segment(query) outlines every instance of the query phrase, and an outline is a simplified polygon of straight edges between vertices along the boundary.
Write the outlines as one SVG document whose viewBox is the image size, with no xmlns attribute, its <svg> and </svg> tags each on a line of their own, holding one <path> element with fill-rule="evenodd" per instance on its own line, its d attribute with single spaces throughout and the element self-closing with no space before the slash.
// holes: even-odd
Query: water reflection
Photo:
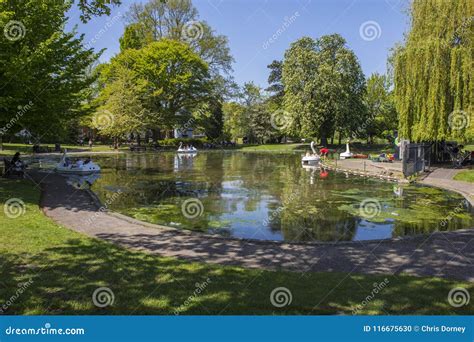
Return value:
<svg viewBox="0 0 474 342">
<path fill-rule="evenodd" d="M 74 187 L 75 189 L 82 190 L 90 189 L 95 182 L 97 180 L 100 178 L 100 174 L 95 173 L 97 174 L 83 175 L 76 175 L 72 174 L 67 176 L 66 181 L 66 183 Z"/>
<path fill-rule="evenodd" d="M 260 239 L 296 241 L 338 241 L 374 239 L 471 227 L 472 218 L 461 196 L 438 189 L 415 186 L 395 187 L 390 183 L 337 173 L 314 166 L 302 168 L 299 155 L 265 154 L 234 152 L 210 152 L 188 157 L 170 153 L 118 155 L 96 158 L 102 169 L 102 175 L 92 187 L 102 199 L 120 188 L 122 195 L 111 205 L 112 209 L 145 221 L 230 236 Z M 202 202 L 204 210 L 201 215 L 193 219 L 186 218 L 181 211 L 181 205 L 187 198 L 197 198 Z M 360 216 L 359 209 L 360 203 L 369 197 L 380 202 L 381 208 L 379 215 L 369 219 Z M 449 222 L 441 224 L 451 214 Z M 456 211 L 460 205 L 465 206 Z"/>
</svg>

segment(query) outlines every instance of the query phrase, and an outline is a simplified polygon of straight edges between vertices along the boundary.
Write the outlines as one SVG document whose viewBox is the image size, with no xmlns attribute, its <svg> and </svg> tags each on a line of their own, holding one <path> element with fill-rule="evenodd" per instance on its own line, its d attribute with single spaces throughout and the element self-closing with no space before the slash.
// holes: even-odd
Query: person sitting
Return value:
<svg viewBox="0 0 474 342">
<path fill-rule="evenodd" d="M 26 168 L 26 164 L 20 159 L 20 154 L 18 151 L 14 156 L 11 161 L 9 161 L 5 158 L 4 157 L 5 168 L 5 172 L 4 176 L 6 177 L 12 175 L 18 175 L 22 177 L 24 176 L 24 169 Z"/>
<path fill-rule="evenodd" d="M 11 161 L 11 166 L 17 170 L 15 171 L 22 171 L 26 168 L 26 164 L 20 159 L 20 153 L 18 152 L 17 151 Z"/>
<path fill-rule="evenodd" d="M 76 163 L 76 167 L 80 168 L 81 167 L 84 165 L 84 161 L 82 159 L 78 159 Z"/>
</svg>

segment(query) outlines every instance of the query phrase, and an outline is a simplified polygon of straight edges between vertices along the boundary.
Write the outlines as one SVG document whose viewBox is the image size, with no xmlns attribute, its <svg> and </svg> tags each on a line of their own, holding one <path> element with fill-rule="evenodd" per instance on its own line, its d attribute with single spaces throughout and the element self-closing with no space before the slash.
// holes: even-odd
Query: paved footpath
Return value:
<svg viewBox="0 0 474 342">
<path fill-rule="evenodd" d="M 46 176 L 40 173 L 32 173 L 34 180 L 41 182 L 42 194 L 41 206 L 45 214 L 60 224 L 78 232 L 128 248 L 158 255 L 202 262 L 273 270 L 280 269 L 303 272 L 312 271 L 316 272 L 331 271 L 350 273 L 385 274 L 397 274 L 401 272 L 418 276 L 436 276 L 474 281 L 474 229 L 447 233 L 439 233 L 411 238 L 366 242 L 347 242 L 336 244 L 298 244 L 251 241 L 224 238 L 143 223 L 114 213 L 102 213 L 89 191 L 77 190 L 67 185 L 63 177 L 53 174 Z"/>
</svg>

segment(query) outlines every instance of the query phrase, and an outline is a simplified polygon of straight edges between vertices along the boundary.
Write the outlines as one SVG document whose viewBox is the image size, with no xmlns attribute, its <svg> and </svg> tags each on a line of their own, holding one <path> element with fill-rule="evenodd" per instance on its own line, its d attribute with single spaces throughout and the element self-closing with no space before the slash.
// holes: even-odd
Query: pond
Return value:
<svg viewBox="0 0 474 342">
<path fill-rule="evenodd" d="M 302 168 L 299 154 L 289 154 L 226 152 L 201 152 L 194 156 L 177 154 L 169 152 L 150 154 L 128 154 L 93 157 L 102 166 L 102 174 L 92 187 L 104 203 L 108 203 L 110 209 L 147 222 L 232 237 L 299 242 L 314 241 L 341 241 L 379 239 L 471 227 L 473 220 L 469 206 L 461 195 L 435 188 L 410 185 L 403 185 L 313 168 Z"/>
</svg>

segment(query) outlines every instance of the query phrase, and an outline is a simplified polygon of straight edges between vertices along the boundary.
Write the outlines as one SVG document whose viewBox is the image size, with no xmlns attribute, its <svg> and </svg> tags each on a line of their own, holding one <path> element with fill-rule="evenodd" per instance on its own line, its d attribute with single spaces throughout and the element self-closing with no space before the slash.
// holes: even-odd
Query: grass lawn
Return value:
<svg viewBox="0 0 474 342">
<path fill-rule="evenodd" d="M 455 175 L 454 180 L 469 182 L 474 182 L 474 170 L 467 170 L 459 172 Z"/>
<path fill-rule="evenodd" d="M 306 274 L 249 270 L 237 267 L 226 267 L 187 262 L 171 258 L 164 258 L 131 251 L 88 237 L 59 226 L 43 215 L 38 206 L 39 192 L 30 182 L 0 179 L 0 200 L 2 204 L 10 198 L 20 198 L 25 204 L 25 213 L 17 218 L 8 218 L 1 209 L 0 227 L 0 310 L 3 303 L 11 302 L 5 314 L 173 314 L 178 307 L 182 314 L 351 314 L 354 307 L 362 303 L 372 292 L 375 284 L 388 280 L 388 285 L 357 312 L 364 314 L 474 314 L 474 301 L 468 306 L 453 309 L 446 300 L 451 287 L 463 286 L 472 292 L 473 284 L 434 278 L 419 278 L 401 275 L 397 276 L 371 275 L 350 275 L 339 273 L 316 273 Z M 108 287 L 113 291 L 115 298 L 114 304 L 105 308 L 97 308 L 92 301 L 92 293 L 99 287 Z M 270 301 L 270 294 L 275 287 L 287 287 L 292 293 L 292 304 L 282 308 L 275 308 Z M 19 295 L 18 288 L 31 279 L 32 283 Z M 197 286 L 206 282 L 206 286 L 197 293 Z"/>
<path fill-rule="evenodd" d="M 309 150 L 309 144 L 294 143 L 290 144 L 275 144 L 253 145 L 239 145 L 239 151 L 255 151 L 259 152 L 268 151 L 281 152 L 302 151 Z"/>
<path fill-rule="evenodd" d="M 306 143 L 277 144 L 251 145 L 239 145 L 239 150 L 247 152 L 248 151 L 262 152 L 266 151 L 271 152 L 302 152 L 310 150 L 310 142 Z M 394 153 L 394 146 L 385 144 L 378 144 L 368 145 L 364 143 L 359 143 L 355 144 L 353 143 L 350 147 L 352 152 L 359 153 L 366 153 L 364 154 L 373 153 Z M 338 145 L 337 144 L 327 146 L 330 150 L 345 151 L 346 148 L 346 144 Z"/>
<path fill-rule="evenodd" d="M 468 144 L 470 145 L 465 145 L 464 148 L 465 150 L 470 151 L 474 151 L 474 144 Z"/>
</svg>

